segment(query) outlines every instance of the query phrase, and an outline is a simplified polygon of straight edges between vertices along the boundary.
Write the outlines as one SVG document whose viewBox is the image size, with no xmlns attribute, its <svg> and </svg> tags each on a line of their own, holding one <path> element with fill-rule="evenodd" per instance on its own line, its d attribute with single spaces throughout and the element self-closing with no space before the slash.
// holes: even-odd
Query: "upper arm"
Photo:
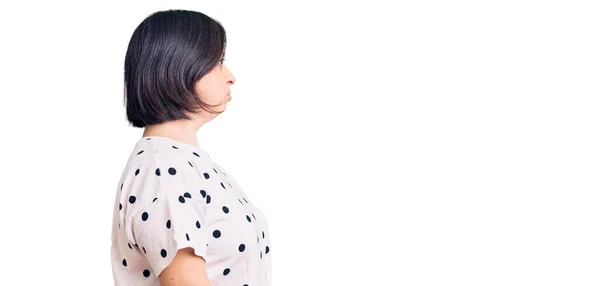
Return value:
<svg viewBox="0 0 600 286">
<path fill-rule="evenodd" d="M 158 277 L 161 286 L 211 286 L 206 270 L 205 261 L 202 256 L 195 255 L 193 248 L 187 247 L 177 251 L 177 252 L 170 264 L 164 269 Z"/>
<path fill-rule="evenodd" d="M 146 190 L 141 188 L 149 185 L 144 181 L 139 183 L 140 189 L 138 201 L 146 201 L 145 205 L 128 214 L 126 227 L 131 234 L 129 243 L 138 245 L 142 254 L 149 264 L 149 271 L 161 280 L 161 285 L 180 285 L 207 286 L 211 284 L 201 283 L 202 279 L 206 282 L 206 276 L 205 261 L 207 249 L 212 237 L 212 232 L 209 227 L 211 223 L 206 212 L 207 200 L 202 197 L 202 192 L 212 192 L 212 187 L 207 180 L 201 178 L 194 167 L 185 158 L 181 161 L 178 155 L 170 157 L 158 157 L 157 164 L 144 167 L 150 171 L 145 171 L 141 168 L 140 174 L 147 174 L 158 179 L 159 192 L 143 195 Z M 189 280 L 190 283 L 172 282 L 181 279 Z M 165 276 L 162 272 L 169 268 Z"/>
</svg>

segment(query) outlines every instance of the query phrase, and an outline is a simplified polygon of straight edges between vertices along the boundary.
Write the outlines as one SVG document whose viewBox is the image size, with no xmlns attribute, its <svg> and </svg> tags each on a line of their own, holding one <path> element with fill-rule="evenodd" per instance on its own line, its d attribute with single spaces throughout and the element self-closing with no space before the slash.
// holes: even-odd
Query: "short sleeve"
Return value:
<svg viewBox="0 0 600 286">
<path fill-rule="evenodd" d="M 161 192 L 153 201 L 135 213 L 132 219 L 132 231 L 135 242 L 157 277 L 171 262 L 179 249 L 192 247 L 196 255 L 205 257 L 209 240 L 208 221 L 206 213 L 206 200 L 202 198 L 200 190 L 205 188 L 195 169 L 186 161 L 182 161 L 186 164 L 169 164 L 168 162 L 159 164 L 161 175 L 159 180 Z"/>
</svg>

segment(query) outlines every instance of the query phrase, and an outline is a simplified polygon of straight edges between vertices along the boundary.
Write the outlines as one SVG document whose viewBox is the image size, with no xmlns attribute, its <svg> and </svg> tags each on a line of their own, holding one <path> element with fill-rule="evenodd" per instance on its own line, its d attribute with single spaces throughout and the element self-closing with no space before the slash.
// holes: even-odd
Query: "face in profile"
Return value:
<svg viewBox="0 0 600 286">
<path fill-rule="evenodd" d="M 218 64 L 207 74 L 200 79 L 196 84 L 196 91 L 201 100 L 211 105 L 219 105 L 213 108 L 213 109 L 220 112 L 225 110 L 226 105 L 232 98 L 230 94 L 231 90 L 230 87 L 236 80 L 224 63 L 224 58 L 222 58 Z"/>
</svg>

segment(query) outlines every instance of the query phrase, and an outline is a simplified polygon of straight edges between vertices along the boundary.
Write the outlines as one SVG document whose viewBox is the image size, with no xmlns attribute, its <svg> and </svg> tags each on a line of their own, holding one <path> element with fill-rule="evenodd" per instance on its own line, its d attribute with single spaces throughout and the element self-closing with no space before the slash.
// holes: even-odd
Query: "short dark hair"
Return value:
<svg viewBox="0 0 600 286">
<path fill-rule="evenodd" d="M 222 113 L 214 111 L 209 107 L 215 107 L 200 100 L 195 91 L 195 85 L 200 79 L 214 68 L 224 55 L 226 47 L 226 31 L 219 22 L 200 12 L 185 10 L 166 10 L 153 13 L 143 20 L 133 32 L 125 55 L 124 76 L 125 89 L 124 103 L 129 124 L 139 128 L 172 120 L 183 119 L 190 119 L 186 112 L 196 113 L 199 108 L 212 113 Z"/>
</svg>

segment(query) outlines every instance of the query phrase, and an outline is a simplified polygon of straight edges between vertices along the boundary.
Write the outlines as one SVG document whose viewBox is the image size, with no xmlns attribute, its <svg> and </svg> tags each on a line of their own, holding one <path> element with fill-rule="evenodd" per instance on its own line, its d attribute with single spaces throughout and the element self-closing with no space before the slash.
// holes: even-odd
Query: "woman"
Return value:
<svg viewBox="0 0 600 286">
<path fill-rule="evenodd" d="M 112 228 L 112 268 L 115 285 L 219 285 L 254 286 L 271 285 L 270 235 L 265 218 L 226 170 L 211 160 L 207 152 L 198 145 L 196 135 L 199 128 L 225 110 L 225 105 L 231 100 L 230 87 L 236 80 L 223 63 L 226 44 L 226 33 L 221 24 L 200 12 L 181 10 L 158 11 L 147 17 L 133 32 L 125 58 L 125 98 L 127 118 L 134 127 L 144 128 L 144 133 L 132 150 L 117 187 Z"/>
</svg>

